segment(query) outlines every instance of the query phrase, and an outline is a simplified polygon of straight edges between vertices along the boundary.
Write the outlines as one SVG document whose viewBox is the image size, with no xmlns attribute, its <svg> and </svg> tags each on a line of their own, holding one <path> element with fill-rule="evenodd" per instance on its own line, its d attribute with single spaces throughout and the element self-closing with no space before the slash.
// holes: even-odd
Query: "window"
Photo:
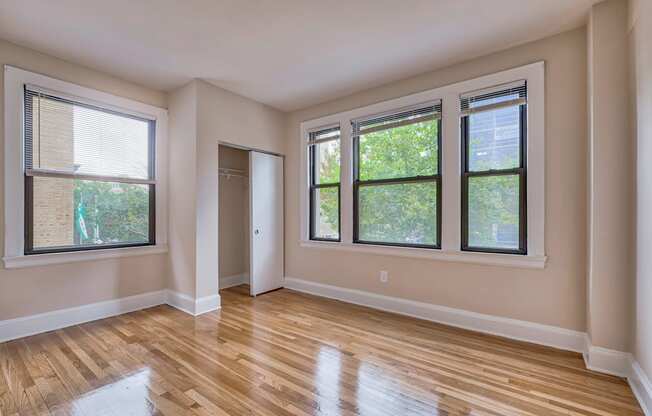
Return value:
<svg viewBox="0 0 652 416">
<path fill-rule="evenodd" d="M 463 167 L 462 182 L 462 250 L 522 254 L 527 254 L 526 229 L 526 132 L 527 90 L 525 80 L 514 83 L 461 95 L 462 163 Z"/>
<path fill-rule="evenodd" d="M 307 173 L 298 177 L 300 200 L 300 247 L 457 262 L 531 268 L 545 268 L 545 63 L 538 62 L 523 66 L 302 122 L 300 128 L 301 172 Z M 338 164 L 325 168 L 323 144 L 316 146 L 330 134 L 338 139 L 328 151 L 336 152 Z"/>
<path fill-rule="evenodd" d="M 24 181 L 25 200 L 24 211 L 25 231 L 24 254 L 33 254 L 155 244 L 155 121 L 97 106 L 80 102 L 26 84 L 24 91 Z"/>
<path fill-rule="evenodd" d="M 309 143 L 310 173 L 310 240 L 340 241 L 340 126 L 315 131 L 310 133 Z"/>
<path fill-rule="evenodd" d="M 441 102 L 374 117 L 352 121 L 354 165 L 354 235 L 353 242 L 360 243 L 430 248 L 440 248 L 441 195 L 440 155 L 441 129 Z"/>
</svg>

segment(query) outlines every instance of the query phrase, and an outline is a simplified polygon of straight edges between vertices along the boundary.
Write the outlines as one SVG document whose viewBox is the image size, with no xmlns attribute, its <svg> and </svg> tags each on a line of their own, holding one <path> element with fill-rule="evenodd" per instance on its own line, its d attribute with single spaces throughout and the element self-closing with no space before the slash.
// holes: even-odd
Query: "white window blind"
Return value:
<svg viewBox="0 0 652 416">
<path fill-rule="evenodd" d="M 309 132 L 309 139 L 308 144 L 311 145 L 318 144 L 324 142 L 332 141 L 340 139 L 340 129 L 339 125 L 332 127 L 324 128 L 317 130 Z"/>
<path fill-rule="evenodd" d="M 153 183 L 155 175 L 153 162 L 154 142 L 154 121 L 74 101 L 42 92 L 35 88 L 25 87 L 25 163 L 26 173 L 30 176 L 69 176 L 83 179 L 114 180 L 118 182 L 139 183 Z"/>
<path fill-rule="evenodd" d="M 437 101 L 429 104 L 423 104 L 405 109 L 396 111 L 386 114 L 377 115 L 352 121 L 353 131 L 353 136 L 358 136 L 375 132 L 433 120 L 441 119 L 442 106 L 441 99 Z"/>
<path fill-rule="evenodd" d="M 460 99 L 461 110 L 463 116 L 478 112 L 494 110 L 495 109 L 526 104 L 527 102 L 527 86 L 524 80 L 517 81 L 467 93 L 461 94 Z"/>
</svg>

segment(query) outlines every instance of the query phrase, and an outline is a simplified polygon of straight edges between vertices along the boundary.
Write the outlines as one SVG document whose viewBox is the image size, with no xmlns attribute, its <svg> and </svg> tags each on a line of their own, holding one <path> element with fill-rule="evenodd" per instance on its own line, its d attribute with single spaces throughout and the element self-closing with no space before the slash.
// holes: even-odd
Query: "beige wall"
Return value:
<svg viewBox="0 0 652 416">
<path fill-rule="evenodd" d="M 0 269 L 0 320 L 12 318 L 106 300 L 157 290 L 164 288 L 167 271 L 166 255 L 153 255 L 142 257 L 136 257 L 12 270 Z M 7 64 L 110 93 L 161 107 L 166 107 L 166 94 L 122 81 L 113 77 L 5 42 L 0 40 L 0 65 Z M 0 217 L 4 218 L 4 147 L 0 147 Z M 0 136 L 4 137 L 4 100 L 0 98 Z M 0 96 L 4 96 L 4 75 L 0 74 Z M 0 252 L 4 252 L 4 241 L 0 238 Z M 0 224 L 0 235 L 5 234 Z"/>
<path fill-rule="evenodd" d="M 235 275 L 248 274 L 249 266 L 249 198 L 248 178 L 219 176 L 219 279 Z M 244 171 L 243 176 L 248 176 L 248 162 L 249 152 L 225 146 L 219 146 L 219 167 Z"/>
<path fill-rule="evenodd" d="M 588 313 L 590 318 L 587 330 L 593 345 L 620 351 L 629 351 L 630 330 L 632 318 L 630 305 L 633 268 L 632 255 L 633 251 L 634 149 L 629 127 L 628 68 L 629 59 L 627 33 L 628 2 L 623 0 L 610 0 L 599 3 L 592 8 L 589 19 L 588 56 L 589 92 L 589 196 L 589 228 Z"/>
<path fill-rule="evenodd" d="M 201 225 L 197 237 L 198 297 L 216 293 L 218 286 L 218 264 L 215 260 L 219 244 L 218 240 L 219 230 L 218 218 L 219 196 L 217 190 L 219 186 L 218 173 L 219 165 L 218 142 L 226 142 L 240 146 L 280 153 L 284 153 L 286 119 L 283 113 L 270 107 L 198 80 L 197 84 L 198 150 L 197 173 L 197 223 Z"/>
<path fill-rule="evenodd" d="M 586 195 L 587 184 L 586 81 L 586 30 L 578 29 L 454 66 L 356 94 L 291 114 L 289 123 L 286 174 L 286 275 L 329 284 L 368 291 L 478 312 L 584 331 L 586 323 Z M 299 247 L 299 199 L 297 178 L 299 174 L 299 123 L 303 121 L 534 62 L 546 61 L 546 209 L 545 213 L 547 266 L 544 270 L 534 270 L 410 259 Z M 391 278 L 387 284 L 380 284 L 378 277 L 379 270 L 388 270 Z"/>
<path fill-rule="evenodd" d="M 169 115 L 168 119 L 169 133 L 168 141 L 169 145 L 169 230 L 168 235 L 170 251 L 169 255 L 170 269 L 168 287 L 173 290 L 194 297 L 196 292 L 195 278 L 196 270 L 196 233 L 195 229 L 196 191 L 196 132 L 197 118 L 196 87 L 195 83 L 190 83 L 169 94 Z"/>
<path fill-rule="evenodd" d="M 222 89 L 201 80 L 193 80 L 185 89 L 196 107 L 186 118 L 196 117 L 196 130 L 184 131 L 170 131 L 170 142 L 182 147 L 186 140 L 183 136 L 194 136 L 195 143 L 185 151 L 195 152 L 195 159 L 171 161 L 170 172 L 184 171 L 194 176 L 195 182 L 185 192 L 184 200 L 196 202 L 193 207 L 191 202 L 181 202 L 186 208 L 183 215 L 190 216 L 188 222 L 196 225 L 178 230 L 184 241 L 171 253 L 172 257 L 194 258 L 194 273 L 189 266 L 184 273 L 172 268 L 172 282 L 179 287 L 195 287 L 194 296 L 198 298 L 218 294 L 218 276 L 226 276 L 219 269 L 218 257 L 220 252 L 219 195 L 219 160 L 218 143 L 225 143 L 247 148 L 282 154 L 286 152 L 287 115 L 273 108 Z M 177 109 L 174 104 L 178 91 L 170 98 L 170 120 L 184 108 Z M 178 182 L 171 190 L 172 195 L 184 183 Z"/>
<path fill-rule="evenodd" d="M 285 148 L 286 118 L 284 113 L 262 104 L 219 88 L 200 80 L 195 80 L 170 95 L 170 196 L 179 200 L 172 203 L 170 232 L 172 265 L 170 280 L 172 288 L 198 298 L 216 295 L 218 291 L 219 264 L 217 260 L 219 248 L 219 193 L 219 166 L 218 143 L 222 142 L 284 154 Z M 183 179 L 173 179 L 177 173 Z"/>
<path fill-rule="evenodd" d="M 286 142 L 286 114 L 271 107 L 214 86 L 202 81 L 196 81 L 198 86 L 198 101 L 199 135 L 211 143 L 221 142 L 281 154 L 285 154 Z"/>
<path fill-rule="evenodd" d="M 630 41 L 632 49 L 633 67 L 632 86 L 634 102 L 634 130 L 637 146 L 637 189 L 636 208 L 637 216 L 635 301 L 635 311 L 633 345 L 634 356 L 648 376 L 652 375 L 652 259 L 650 253 L 652 245 L 652 219 L 649 214 L 652 210 L 652 190 L 650 186 L 652 175 L 652 2 L 645 0 L 631 1 L 632 7 Z"/>
<path fill-rule="evenodd" d="M 218 88 L 201 81 L 194 81 L 170 95 L 169 228 L 170 255 L 155 255 L 12 270 L 0 269 L 0 320 L 65 308 L 157 290 L 167 287 L 194 297 L 207 296 L 217 293 L 218 265 L 216 261 L 218 242 L 218 157 L 217 142 L 221 140 L 240 145 L 283 154 L 285 150 L 285 114 L 272 108 Z M 126 82 L 102 73 L 76 65 L 5 42 L 0 40 L 0 65 L 8 64 L 92 88 L 160 107 L 167 107 L 167 94 Z M 0 152 L 0 175 L 4 174 L 4 155 Z M 0 117 L 0 135 L 4 136 L 4 121 Z M 4 116 L 4 100 L 0 100 L 0 115 Z M 0 77 L 0 95 L 4 95 L 2 77 Z M 5 242 L 0 238 L 0 252 Z M 0 188 L 5 185 L 2 177 Z"/>
</svg>

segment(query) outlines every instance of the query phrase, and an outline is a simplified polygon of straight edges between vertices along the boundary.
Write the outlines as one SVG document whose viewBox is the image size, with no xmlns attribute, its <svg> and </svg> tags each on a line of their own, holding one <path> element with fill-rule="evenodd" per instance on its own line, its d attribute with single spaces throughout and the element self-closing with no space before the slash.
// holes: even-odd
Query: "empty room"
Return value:
<svg viewBox="0 0 652 416">
<path fill-rule="evenodd" d="M 652 416 L 652 187 L 652 0 L 85 0 L 0 0 L 0 416 L 174 416 L 305 415 Z"/>
</svg>

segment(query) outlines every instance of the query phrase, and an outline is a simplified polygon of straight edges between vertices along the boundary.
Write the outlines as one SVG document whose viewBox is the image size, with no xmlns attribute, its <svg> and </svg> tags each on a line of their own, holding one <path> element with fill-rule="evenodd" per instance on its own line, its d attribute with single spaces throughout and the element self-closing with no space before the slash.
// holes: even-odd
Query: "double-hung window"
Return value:
<svg viewBox="0 0 652 416">
<path fill-rule="evenodd" d="M 24 254 L 33 254 L 148 245 L 155 245 L 155 121 L 80 101 L 29 85 L 24 85 L 24 215 L 25 227 Z"/>
<path fill-rule="evenodd" d="M 340 127 L 336 126 L 311 132 L 309 136 L 310 182 L 310 239 L 320 241 L 340 241 L 340 137 Z"/>
<path fill-rule="evenodd" d="M 301 123 L 301 172 L 310 173 L 300 178 L 300 246 L 309 248 L 329 249 L 414 258 L 533 268 L 543 268 L 545 264 L 545 63 L 539 62 L 328 115 Z M 337 138 L 326 151 L 329 138 Z"/>
<path fill-rule="evenodd" d="M 354 218 L 353 241 L 359 243 L 429 248 L 439 248 L 441 239 L 441 155 L 441 101 L 352 121 L 353 151 L 353 214 Z"/>
<path fill-rule="evenodd" d="M 527 86 L 525 80 L 461 95 L 462 175 L 462 250 L 522 254 L 527 254 L 526 187 L 526 136 Z"/>
</svg>

